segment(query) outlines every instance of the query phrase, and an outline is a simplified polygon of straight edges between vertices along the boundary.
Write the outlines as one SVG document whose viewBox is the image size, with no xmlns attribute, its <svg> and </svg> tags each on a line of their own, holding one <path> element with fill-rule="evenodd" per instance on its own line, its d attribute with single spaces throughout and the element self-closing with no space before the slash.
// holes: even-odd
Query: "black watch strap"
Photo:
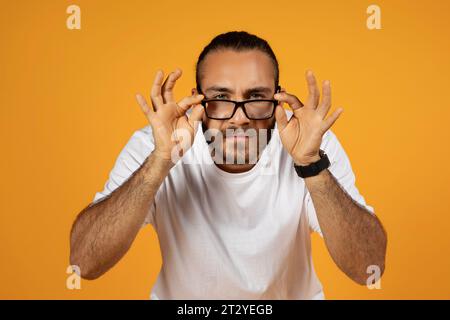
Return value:
<svg viewBox="0 0 450 320">
<path fill-rule="evenodd" d="M 296 165 L 294 164 L 295 171 L 296 171 L 299 177 L 304 178 L 315 176 L 319 174 L 322 171 L 326 169 L 330 166 L 330 162 L 328 156 L 324 153 L 323 149 L 319 151 L 320 158 L 321 159 L 316 162 L 312 163 L 306 166 L 302 166 Z"/>
</svg>

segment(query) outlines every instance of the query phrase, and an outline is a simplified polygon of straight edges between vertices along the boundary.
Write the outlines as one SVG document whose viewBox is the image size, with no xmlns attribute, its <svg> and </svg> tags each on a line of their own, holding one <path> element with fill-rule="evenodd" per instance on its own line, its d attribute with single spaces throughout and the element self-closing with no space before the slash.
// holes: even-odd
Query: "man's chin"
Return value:
<svg viewBox="0 0 450 320">
<path fill-rule="evenodd" d="M 222 164 L 218 163 L 216 163 L 217 166 L 223 170 L 232 173 L 242 173 L 247 171 L 251 169 L 255 164 L 253 163 L 226 163 L 225 159 Z"/>
</svg>

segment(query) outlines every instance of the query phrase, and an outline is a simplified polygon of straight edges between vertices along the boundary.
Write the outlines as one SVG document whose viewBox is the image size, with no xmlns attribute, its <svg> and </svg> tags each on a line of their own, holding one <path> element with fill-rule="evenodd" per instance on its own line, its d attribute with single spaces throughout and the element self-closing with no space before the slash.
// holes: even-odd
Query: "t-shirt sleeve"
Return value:
<svg viewBox="0 0 450 320">
<path fill-rule="evenodd" d="M 375 214 L 373 207 L 367 205 L 363 196 L 359 192 L 355 184 L 355 176 L 352 170 L 350 162 L 347 155 L 334 133 L 330 129 L 324 135 L 321 145 L 321 149 L 328 155 L 330 162 L 329 172 L 330 172 L 349 195 L 360 205 L 367 209 L 370 214 Z M 305 199 L 305 203 L 309 225 L 311 230 L 319 233 L 323 237 L 310 193 L 306 191 Z"/>
<path fill-rule="evenodd" d="M 142 164 L 154 148 L 154 141 L 150 125 L 145 127 L 134 132 L 130 139 L 120 153 L 111 171 L 102 191 L 97 192 L 94 197 L 93 204 L 104 199 L 125 182 Z M 151 206 L 143 224 L 143 226 L 154 223 L 154 216 L 156 208 L 155 200 Z"/>
</svg>

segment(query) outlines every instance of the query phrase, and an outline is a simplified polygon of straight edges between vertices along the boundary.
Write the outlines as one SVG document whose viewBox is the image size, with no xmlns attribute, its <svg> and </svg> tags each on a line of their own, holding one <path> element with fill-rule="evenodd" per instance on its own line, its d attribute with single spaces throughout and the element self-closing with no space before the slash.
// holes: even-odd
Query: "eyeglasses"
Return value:
<svg viewBox="0 0 450 320">
<path fill-rule="evenodd" d="M 251 120 L 262 120 L 269 119 L 273 116 L 275 108 L 278 103 L 278 100 L 268 99 L 257 99 L 238 101 L 223 99 L 205 99 L 201 101 L 201 103 L 205 109 L 206 116 L 211 119 L 220 120 L 227 120 L 232 118 L 240 106 L 241 106 L 246 117 Z M 279 90 L 279 85 L 276 91 L 277 93 Z"/>
<path fill-rule="evenodd" d="M 201 102 L 205 109 L 206 116 L 211 119 L 222 120 L 232 119 L 239 106 L 242 106 L 244 113 L 248 119 L 255 120 L 261 120 L 268 119 L 272 117 L 276 106 L 278 102 L 277 100 L 264 100 L 260 99 L 256 100 L 236 101 L 221 99 L 208 99 Z"/>
</svg>

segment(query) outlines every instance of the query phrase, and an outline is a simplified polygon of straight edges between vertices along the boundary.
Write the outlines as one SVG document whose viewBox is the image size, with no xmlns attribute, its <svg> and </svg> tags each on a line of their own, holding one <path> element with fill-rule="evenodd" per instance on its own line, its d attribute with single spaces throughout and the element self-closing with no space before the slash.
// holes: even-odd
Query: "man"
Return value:
<svg viewBox="0 0 450 320">
<path fill-rule="evenodd" d="M 320 232 L 331 256 L 339 268 L 358 284 L 366 284 L 368 266 L 375 266 L 383 274 L 387 241 L 385 232 L 372 207 L 367 205 L 355 186 L 355 178 L 346 154 L 330 128 L 342 112 L 341 107 L 327 117 L 331 104 L 330 81 L 323 82 L 322 99 L 312 71 L 306 73 L 309 95 L 304 105 L 296 96 L 279 87 L 278 61 L 267 42 L 246 32 L 230 32 L 218 36 L 203 50 L 197 63 L 197 86 L 189 96 L 176 103 L 173 94 L 175 84 L 182 74 L 178 68 L 165 79 L 162 71 L 157 71 L 151 91 L 151 107 L 139 93 L 137 99 L 150 124 L 134 134 L 119 156 L 103 191 L 96 194 L 94 202 L 81 212 L 74 223 L 71 234 L 71 264 L 80 266 L 82 278 L 96 279 L 118 262 L 127 251 L 143 225 L 152 224 L 158 234 L 163 261 L 161 271 L 152 291 L 151 299 L 324 299 L 323 289 L 314 271 L 311 257 L 310 230 Z M 282 103 L 287 103 L 293 112 L 285 111 Z"/>
</svg>

